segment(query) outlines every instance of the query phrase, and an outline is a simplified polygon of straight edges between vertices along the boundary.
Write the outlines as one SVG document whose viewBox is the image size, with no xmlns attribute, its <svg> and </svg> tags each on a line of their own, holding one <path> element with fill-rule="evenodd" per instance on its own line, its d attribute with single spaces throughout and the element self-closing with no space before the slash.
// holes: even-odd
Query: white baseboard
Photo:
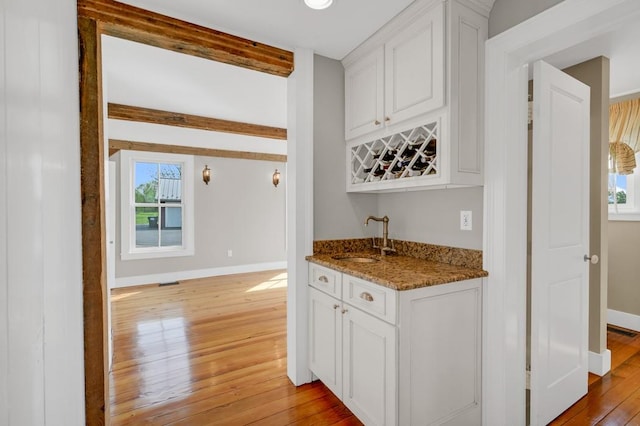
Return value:
<svg viewBox="0 0 640 426">
<path fill-rule="evenodd" d="M 287 261 L 274 262 L 213 268 L 165 273 L 144 275 L 116 278 L 114 285 L 110 288 L 120 288 L 140 285 L 179 281 L 183 280 L 225 275 L 283 269 L 287 269 Z"/>
<path fill-rule="evenodd" d="M 607 323 L 624 328 L 636 331 L 640 331 L 640 316 L 624 312 L 608 309 L 607 316 Z"/>
<path fill-rule="evenodd" d="M 600 354 L 594 352 L 588 351 L 588 366 L 589 372 L 600 376 L 604 375 L 611 370 L 611 352 L 608 348 Z"/>
</svg>

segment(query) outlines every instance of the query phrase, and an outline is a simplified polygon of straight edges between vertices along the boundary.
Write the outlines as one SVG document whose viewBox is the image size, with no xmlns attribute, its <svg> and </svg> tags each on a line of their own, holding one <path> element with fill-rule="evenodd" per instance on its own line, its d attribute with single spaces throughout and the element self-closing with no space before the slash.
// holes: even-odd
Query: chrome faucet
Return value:
<svg viewBox="0 0 640 426">
<path fill-rule="evenodd" d="M 373 237 L 373 248 L 380 248 L 382 257 L 389 252 L 394 252 L 396 251 L 393 247 L 389 246 L 388 231 L 389 218 L 385 215 L 384 217 L 380 217 L 370 216 L 365 219 L 365 226 L 368 226 L 369 220 L 379 221 L 383 223 L 383 237 L 382 246 L 376 245 L 375 242 L 375 237 Z"/>
</svg>

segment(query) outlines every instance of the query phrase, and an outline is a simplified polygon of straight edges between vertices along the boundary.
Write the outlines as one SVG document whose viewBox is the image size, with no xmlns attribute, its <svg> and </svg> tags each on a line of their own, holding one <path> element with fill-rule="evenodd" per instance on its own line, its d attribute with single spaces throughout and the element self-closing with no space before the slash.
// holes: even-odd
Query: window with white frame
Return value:
<svg viewBox="0 0 640 426">
<path fill-rule="evenodd" d="M 609 107 L 609 163 L 608 190 L 609 220 L 640 220 L 640 166 L 640 105 L 640 97 L 611 103 Z"/>
<path fill-rule="evenodd" d="M 185 155 L 131 151 L 121 151 L 121 256 L 122 260 L 162 257 L 187 256 L 194 254 L 193 157 Z"/>
<path fill-rule="evenodd" d="M 624 175 L 615 173 L 609 173 L 608 178 L 608 194 L 609 220 L 640 220 L 640 168 L 636 167 L 633 173 Z M 640 153 L 635 154 L 637 164 L 640 164 Z"/>
</svg>

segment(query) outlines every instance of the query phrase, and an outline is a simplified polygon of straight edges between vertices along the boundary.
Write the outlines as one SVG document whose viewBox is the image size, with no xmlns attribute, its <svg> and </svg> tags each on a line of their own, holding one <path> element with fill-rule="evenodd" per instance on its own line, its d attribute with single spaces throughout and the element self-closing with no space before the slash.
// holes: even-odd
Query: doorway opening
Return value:
<svg viewBox="0 0 640 426">
<path fill-rule="evenodd" d="M 260 55 L 255 55 L 255 44 L 247 45 L 245 40 L 226 34 L 200 27 L 195 34 L 193 25 L 126 5 L 119 4 L 118 8 L 110 9 L 98 3 L 88 0 L 78 4 L 78 23 L 80 48 L 81 144 L 81 162 L 82 222 L 85 348 L 85 411 L 88 424 L 108 424 L 108 414 L 104 409 L 108 404 L 108 386 L 107 373 L 108 347 L 106 314 L 108 293 L 106 255 L 107 241 L 105 231 L 105 185 L 108 143 L 104 133 L 104 123 L 107 109 L 102 86 L 102 35 L 110 35 L 178 51 L 285 77 L 293 70 L 293 53 L 260 44 Z M 240 46 L 231 53 L 216 48 L 212 41 L 217 39 L 223 46 L 229 43 Z M 271 185 L 271 174 L 264 179 Z M 248 126 L 255 132 L 255 127 Z"/>
<path fill-rule="evenodd" d="M 609 5 L 590 0 L 580 3 L 562 2 L 539 15 L 490 40 L 487 44 L 487 105 L 485 200 L 485 270 L 489 271 L 488 284 L 483 298 L 484 306 L 484 377 L 492 377 L 491 382 L 483 382 L 483 424 L 502 424 L 521 423 L 526 417 L 526 258 L 527 201 L 526 196 L 527 138 L 527 98 L 528 64 L 612 30 L 624 23 L 629 24 L 640 15 L 640 4 L 629 1 L 619 1 Z"/>
</svg>

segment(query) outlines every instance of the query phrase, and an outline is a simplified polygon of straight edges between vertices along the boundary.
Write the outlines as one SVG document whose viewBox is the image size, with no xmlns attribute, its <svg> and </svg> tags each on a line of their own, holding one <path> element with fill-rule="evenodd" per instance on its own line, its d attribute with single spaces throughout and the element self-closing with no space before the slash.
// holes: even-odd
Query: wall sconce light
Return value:
<svg viewBox="0 0 640 426">
<path fill-rule="evenodd" d="M 206 164 L 202 172 L 202 176 L 204 183 L 208 185 L 209 182 L 211 178 L 211 170 L 208 166 Z"/>
<path fill-rule="evenodd" d="M 272 176 L 272 182 L 275 188 L 276 187 L 277 187 L 280 182 L 280 173 L 277 168 Z"/>
</svg>

